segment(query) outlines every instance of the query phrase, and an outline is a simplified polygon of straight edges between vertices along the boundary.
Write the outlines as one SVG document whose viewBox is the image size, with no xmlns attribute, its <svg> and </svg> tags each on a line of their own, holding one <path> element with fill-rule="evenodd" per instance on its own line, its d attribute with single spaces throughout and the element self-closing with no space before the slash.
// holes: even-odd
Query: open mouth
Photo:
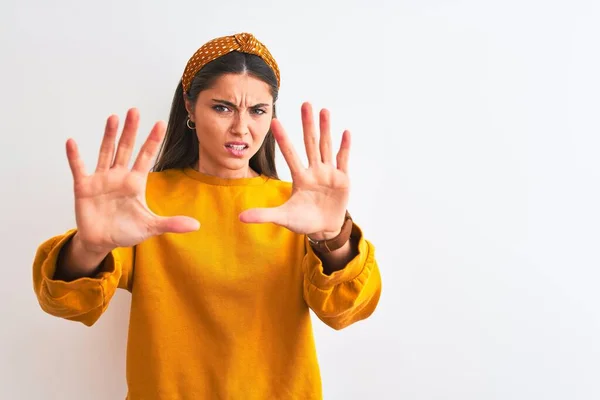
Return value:
<svg viewBox="0 0 600 400">
<path fill-rule="evenodd" d="M 235 156 L 236 157 L 243 157 L 245 153 L 249 146 L 246 144 L 232 144 L 230 143 L 225 145 L 225 147 L 231 155 Z"/>
<path fill-rule="evenodd" d="M 226 147 L 233 150 L 238 151 L 242 151 L 248 148 L 248 145 L 227 144 Z"/>
</svg>

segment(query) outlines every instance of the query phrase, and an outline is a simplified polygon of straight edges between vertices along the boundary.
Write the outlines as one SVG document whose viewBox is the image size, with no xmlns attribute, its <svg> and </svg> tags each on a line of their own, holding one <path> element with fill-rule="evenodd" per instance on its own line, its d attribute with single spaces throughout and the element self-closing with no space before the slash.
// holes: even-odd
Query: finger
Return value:
<svg viewBox="0 0 600 400">
<path fill-rule="evenodd" d="M 348 172 L 349 152 L 350 151 L 351 139 L 350 131 L 347 130 L 343 132 L 341 144 L 337 156 L 337 168 L 342 171 L 346 173 Z"/>
<path fill-rule="evenodd" d="M 243 211 L 239 216 L 240 221 L 246 223 L 273 223 L 284 226 L 287 222 L 287 217 L 285 211 L 280 207 L 275 207 L 271 208 L 254 208 Z"/>
<path fill-rule="evenodd" d="M 331 163 L 332 159 L 330 125 L 330 115 L 328 110 L 324 109 L 320 111 L 320 147 L 321 159 L 323 163 L 327 164 Z"/>
<path fill-rule="evenodd" d="M 134 164 L 132 170 L 144 173 L 146 173 L 150 170 L 151 164 L 163 140 L 166 129 L 166 125 L 163 121 L 159 121 L 154 126 L 145 142 L 142 146 Z"/>
<path fill-rule="evenodd" d="M 277 143 L 290 169 L 292 176 L 301 171 L 303 167 L 300 159 L 284 129 L 280 122 L 274 118 L 271 124 L 271 129 Z"/>
<path fill-rule="evenodd" d="M 110 168 L 114 155 L 115 144 L 115 140 L 117 135 L 118 123 L 118 116 L 112 114 L 107 120 L 105 128 L 105 131 L 101 145 L 99 156 L 96 169 L 97 172 L 103 171 Z"/>
<path fill-rule="evenodd" d="M 193 218 L 185 216 L 179 216 L 169 217 L 157 216 L 154 222 L 154 234 L 159 235 L 165 233 L 186 233 L 196 231 L 200 228 L 200 222 Z"/>
<path fill-rule="evenodd" d="M 320 158 L 317 147 L 315 134 L 314 119 L 311 105 L 307 102 L 304 102 L 301 108 L 302 121 L 304 136 L 304 140 L 309 166 L 314 165 L 320 162 Z"/>
<path fill-rule="evenodd" d="M 137 109 L 133 108 L 128 111 L 123 130 L 119 142 L 116 155 L 114 161 L 113 166 L 127 166 L 129 162 L 135 141 L 135 137 L 139 123 L 139 113 Z"/>
<path fill-rule="evenodd" d="M 66 150 L 68 161 L 73 177 L 75 183 L 76 183 L 85 176 L 85 169 L 83 161 L 80 156 L 76 142 L 72 139 L 68 139 L 66 143 Z"/>
</svg>

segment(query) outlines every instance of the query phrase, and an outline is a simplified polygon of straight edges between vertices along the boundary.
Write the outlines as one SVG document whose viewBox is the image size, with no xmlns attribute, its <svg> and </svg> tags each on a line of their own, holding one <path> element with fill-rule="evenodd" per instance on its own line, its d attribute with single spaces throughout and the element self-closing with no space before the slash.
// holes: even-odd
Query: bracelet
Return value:
<svg viewBox="0 0 600 400">
<path fill-rule="evenodd" d="M 314 240 L 307 236 L 307 239 L 314 249 L 322 253 L 330 253 L 342 247 L 350 238 L 352 232 L 353 222 L 351 217 L 348 211 L 346 211 L 345 220 L 341 230 L 339 234 L 335 237 L 331 239 L 321 240 Z"/>
</svg>

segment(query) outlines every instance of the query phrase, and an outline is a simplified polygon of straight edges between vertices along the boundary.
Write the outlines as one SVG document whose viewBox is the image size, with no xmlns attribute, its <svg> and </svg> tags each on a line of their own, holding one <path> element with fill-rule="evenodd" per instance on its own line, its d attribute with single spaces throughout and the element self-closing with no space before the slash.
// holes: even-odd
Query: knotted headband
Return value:
<svg viewBox="0 0 600 400">
<path fill-rule="evenodd" d="M 192 81 L 197 72 L 208 63 L 232 51 L 237 51 L 256 55 L 262 58 L 265 62 L 274 72 L 276 76 L 278 85 L 280 85 L 280 73 L 277 64 L 267 48 L 250 33 L 239 33 L 234 35 L 222 37 L 210 40 L 197 50 L 189 60 L 184 71 L 182 78 L 183 91 L 188 92 Z"/>
</svg>

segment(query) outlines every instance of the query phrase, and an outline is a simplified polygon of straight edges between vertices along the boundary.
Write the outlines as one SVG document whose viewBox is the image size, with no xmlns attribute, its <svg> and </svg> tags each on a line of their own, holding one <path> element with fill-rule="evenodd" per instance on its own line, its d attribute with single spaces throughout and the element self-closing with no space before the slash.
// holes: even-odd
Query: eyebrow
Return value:
<svg viewBox="0 0 600 400">
<path fill-rule="evenodd" d="M 232 108 L 237 108 L 237 106 L 233 103 L 229 101 L 221 99 L 211 99 L 216 103 L 220 103 L 228 106 Z M 264 103 L 260 103 L 249 107 L 252 108 L 265 107 L 269 107 L 270 105 L 271 104 Z"/>
</svg>

